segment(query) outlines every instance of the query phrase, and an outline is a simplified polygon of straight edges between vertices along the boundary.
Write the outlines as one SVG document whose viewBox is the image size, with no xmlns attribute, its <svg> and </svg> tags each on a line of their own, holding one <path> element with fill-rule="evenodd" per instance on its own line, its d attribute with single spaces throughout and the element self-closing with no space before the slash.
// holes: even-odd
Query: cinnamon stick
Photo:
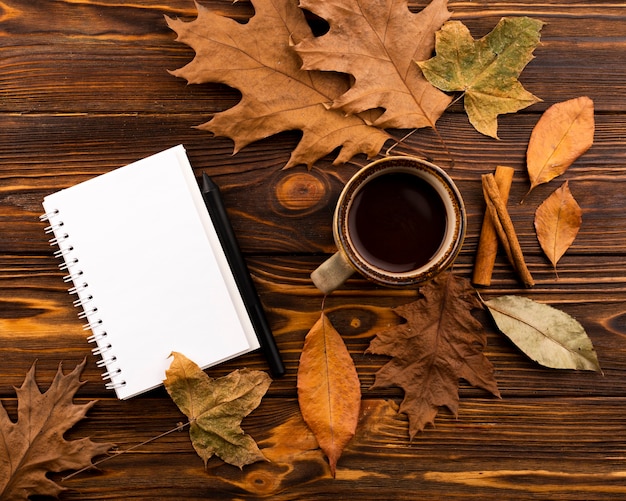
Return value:
<svg viewBox="0 0 626 501">
<path fill-rule="evenodd" d="M 526 287 L 533 287 L 534 281 L 526 265 L 516 233 L 506 207 L 501 198 L 493 174 L 487 174 L 482 176 L 483 193 L 487 205 L 487 209 L 494 225 L 497 234 L 513 267 Z"/>
<path fill-rule="evenodd" d="M 492 219 L 487 211 L 484 216 L 475 261 L 472 281 L 475 285 L 482 286 L 489 286 L 491 283 L 491 279 L 498 249 L 498 237 Z M 497 166 L 495 172 L 494 176 L 502 202 L 507 203 L 514 173 L 513 167 Z"/>
</svg>

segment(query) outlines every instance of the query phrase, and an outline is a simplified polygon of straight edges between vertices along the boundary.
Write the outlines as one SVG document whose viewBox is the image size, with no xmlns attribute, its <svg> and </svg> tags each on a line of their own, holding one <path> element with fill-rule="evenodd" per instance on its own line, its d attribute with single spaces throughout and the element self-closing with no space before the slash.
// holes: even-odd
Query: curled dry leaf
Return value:
<svg viewBox="0 0 626 501">
<path fill-rule="evenodd" d="M 434 46 L 434 34 L 450 16 L 447 6 L 447 0 L 434 0 L 419 13 L 409 12 L 407 0 L 324 0 L 301 0 L 300 5 L 327 21 L 330 28 L 325 35 L 303 41 L 295 47 L 303 61 L 305 69 L 311 69 L 346 73 L 354 76 L 354 85 L 343 95 L 334 99 L 333 108 L 354 114 L 379 107 L 385 111 L 372 123 L 381 128 L 411 128 L 432 127 L 451 102 L 451 98 L 430 84 L 424 77 L 414 62 L 430 57 Z"/>
<path fill-rule="evenodd" d="M 76 392 L 84 383 L 79 380 L 87 361 L 83 361 L 69 375 L 64 375 L 60 366 L 52 383 L 45 393 L 41 393 L 35 380 L 35 365 L 32 366 L 20 388 L 16 390 L 18 401 L 18 422 L 12 422 L 3 406 L 0 404 L 0 494 L 2 500 L 21 500 L 36 496 L 57 496 L 66 489 L 47 477 L 48 473 L 82 469 L 91 465 L 94 457 L 107 453 L 114 445 L 106 443 L 95 443 L 87 438 L 76 440 L 66 440 L 63 435 L 82 419 L 97 401 L 91 401 L 82 405 L 75 405 L 72 400 Z"/>
<path fill-rule="evenodd" d="M 595 350 L 583 326 L 567 313 L 545 304 L 539 303 L 521 296 L 503 296 L 484 302 L 499 329 L 523 352 L 534 361 L 546 367 L 561 369 L 573 369 L 601 371 Z"/>
<path fill-rule="evenodd" d="M 248 464 L 266 459 L 251 436 L 245 433 L 240 426 L 242 420 L 259 405 L 271 383 L 270 377 L 264 372 L 245 369 L 235 371 L 223 377 L 215 379 L 211 378 L 193 362 L 180 353 L 174 352 L 170 368 L 166 371 L 165 388 L 174 402 L 190 421 L 190 437 L 194 448 L 205 464 L 215 454 L 224 461 L 240 468 Z"/>
<path fill-rule="evenodd" d="M 583 96 L 553 105 L 546 110 L 533 129 L 529 142 L 527 152 L 527 168 L 531 185 L 529 191 L 540 185 L 564 173 L 571 164 L 591 147 L 593 142 L 595 126 L 594 117 L 594 104 L 590 98 Z"/>
<path fill-rule="evenodd" d="M 293 45 L 313 35 L 297 0 L 252 0 L 256 14 L 245 24 L 211 11 L 196 2 L 198 18 L 190 22 L 167 18 L 168 24 L 178 35 L 177 40 L 191 46 L 196 52 L 193 61 L 172 73 L 194 84 L 213 82 L 225 84 L 240 91 L 242 95 L 240 102 L 232 108 L 215 114 L 211 120 L 199 127 L 216 135 L 231 138 L 235 144 L 235 153 L 250 143 L 284 131 L 301 130 L 303 134 L 286 167 L 305 164 L 309 167 L 317 160 L 339 148 L 339 153 L 335 163 L 346 162 L 356 154 L 364 153 L 370 157 L 378 153 L 389 136 L 384 131 L 368 125 L 365 120 L 355 115 L 348 116 L 342 111 L 329 109 L 330 104 L 350 87 L 348 77 L 339 73 L 306 71 L 301 68 L 302 62 Z"/>
<path fill-rule="evenodd" d="M 394 357 L 376 373 L 374 388 L 399 387 L 404 390 L 404 399 L 399 410 L 409 417 L 409 434 L 411 439 L 428 424 L 433 422 L 440 407 L 445 405 L 455 416 L 458 410 L 459 400 L 458 390 L 459 378 L 499 396 L 492 365 L 483 352 L 486 344 L 486 334 L 481 323 L 470 313 L 474 308 L 483 308 L 468 280 L 447 272 L 440 275 L 419 289 L 423 297 L 409 304 L 394 309 L 407 322 L 379 332 L 369 345 L 368 352 Z"/>
<path fill-rule="evenodd" d="M 563 185 L 550 195 L 536 210 L 534 223 L 538 240 L 544 252 L 556 270 L 557 263 L 574 241 L 582 224 L 582 211 L 572 194 L 566 181 Z"/>
<path fill-rule="evenodd" d="M 303 418 L 315 436 L 321 448 L 328 458 L 332 475 L 335 476 L 337 462 L 345 447 L 354 435 L 358 421 L 361 397 L 360 384 L 354 363 L 341 337 L 323 312 L 320 318 L 307 334 L 300 359 L 297 379 L 298 399 Z"/>
<path fill-rule="evenodd" d="M 517 79 L 523 69 L 533 58 L 533 51 L 539 42 L 541 29 L 544 23 L 527 17 L 502 18 L 492 32 L 477 41 L 473 39 L 467 27 L 459 21 L 447 22 L 436 35 L 436 56 L 426 61 L 417 61 L 425 76 L 433 85 L 447 92 L 463 92 L 465 110 L 471 123 L 475 129 L 485 135 L 497 138 L 497 115 L 516 112 L 541 100 L 526 90 Z"/>
</svg>

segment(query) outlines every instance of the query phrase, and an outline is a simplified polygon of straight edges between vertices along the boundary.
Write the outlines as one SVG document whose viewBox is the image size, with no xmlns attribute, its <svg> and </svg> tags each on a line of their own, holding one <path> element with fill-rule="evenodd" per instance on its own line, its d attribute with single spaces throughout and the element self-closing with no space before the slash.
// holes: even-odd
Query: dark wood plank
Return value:
<svg viewBox="0 0 626 501">
<path fill-rule="evenodd" d="M 626 394 L 626 175 L 626 100 L 626 11 L 620 2 L 571 0 L 477 2 L 450 1 L 453 17 L 466 23 L 475 38 L 487 34 L 501 17 L 526 15 L 543 20 L 542 42 L 520 80 L 544 102 L 499 120 L 499 141 L 474 132 L 458 103 L 438 121 L 439 138 L 431 130 L 419 130 L 393 149 L 395 153 L 425 156 L 447 169 L 461 188 L 468 210 L 468 235 L 453 272 L 470 278 L 483 212 L 479 176 L 502 164 L 516 168 L 509 208 L 537 287 L 523 290 L 502 254 L 497 259 L 492 286 L 481 291 L 485 298 L 506 294 L 524 295 L 566 311 L 583 323 L 598 353 L 604 374 L 549 370 L 532 363 L 496 330 L 483 310 L 475 312 L 488 334 L 487 355 L 494 365 L 502 400 L 459 381 L 460 409 L 457 418 L 442 409 L 433 427 L 409 441 L 406 416 L 396 414 L 401 390 L 369 390 L 386 358 L 363 354 L 376 331 L 400 321 L 391 308 L 416 299 L 418 291 L 380 289 L 356 275 L 325 300 L 325 310 L 344 339 L 357 367 L 364 398 L 358 433 L 340 459 L 337 478 L 332 480 L 325 458 L 301 418 L 297 404 L 296 375 L 304 337 L 319 315 L 323 296 L 313 286 L 308 275 L 334 250 L 331 228 L 332 210 L 344 182 L 368 160 L 359 155 L 346 165 L 332 166 L 332 155 L 319 161 L 314 167 L 282 170 L 300 135 L 289 131 L 253 144 L 232 156 L 232 142 L 193 128 L 239 102 L 240 92 L 217 84 L 191 85 L 167 73 L 188 63 L 195 55 L 167 26 L 164 15 L 191 20 L 197 15 L 193 0 L 97 0 L 4 0 L 0 5 L 0 357 L 0 398 L 14 420 L 17 406 L 14 389 L 36 360 L 38 384 L 45 391 L 61 362 L 66 371 L 86 357 L 85 384 L 78 392 L 78 402 L 100 399 L 86 418 L 70 431 L 68 439 L 89 436 L 98 441 L 115 442 L 122 451 L 174 427 L 184 419 L 162 388 L 127 402 L 117 401 L 103 386 L 93 357 L 38 217 L 43 196 L 179 143 L 185 144 L 197 174 L 205 170 L 217 180 L 287 367 L 287 376 L 273 382 L 260 407 L 244 420 L 244 429 L 257 440 L 270 461 L 238 469 L 212 458 L 206 471 L 184 432 L 177 432 L 102 464 L 100 472 L 85 472 L 63 483 L 71 489 L 60 499 L 250 499 L 347 499 L 614 500 L 625 498 Z M 548 105 L 584 94 L 594 99 L 596 110 L 595 144 L 563 177 L 537 189 L 520 205 L 529 185 L 524 167 L 526 146 L 534 124 Z M 531 221 L 537 205 L 566 179 L 583 210 L 583 227 L 572 247 L 559 263 L 558 278 L 540 250 Z M 202 4 L 244 23 L 255 11 L 249 1 L 201 0 Z M 218 377 L 240 367 L 268 370 L 261 354 L 252 353 L 206 372 Z M 409 1 L 412 12 L 422 9 L 428 0 Z M 389 131 L 398 141 L 408 131 Z"/>
<path fill-rule="evenodd" d="M 238 93 L 216 86 L 186 86 L 184 81 L 169 75 L 166 71 L 185 66 L 193 57 L 193 50 L 175 41 L 175 34 L 167 27 L 163 15 L 194 19 L 195 11 L 192 1 L 170 2 L 167 6 L 152 2 L 115 3 L 58 1 L 44 0 L 35 4 L 27 0 L 10 0 L 3 5 L 10 14 L 3 24 L 2 60 L 7 70 L 2 81 L 3 99 L 0 103 L 0 111 L 25 113 L 66 112 L 108 113 L 113 112 L 196 112 L 208 115 L 237 103 Z M 624 110 L 622 96 L 626 79 L 626 49 L 622 38 L 626 25 L 623 10 L 613 2 L 560 2 L 537 3 L 531 9 L 516 2 L 499 2 L 495 5 L 450 2 L 455 17 L 467 23 L 475 37 L 482 36 L 492 29 L 502 16 L 530 15 L 547 23 L 542 32 L 542 46 L 535 51 L 537 58 L 528 65 L 522 79 L 529 90 L 546 101 L 532 108 L 536 112 L 551 103 L 592 91 L 599 111 Z M 244 21 L 252 14 L 250 4 L 213 0 L 217 11 Z M 417 11 L 429 2 L 420 1 L 410 4 Z M 611 53 L 611 71 L 606 71 L 606 54 Z M 579 72 L 581 58 L 585 63 L 585 72 Z"/>
<path fill-rule="evenodd" d="M 59 363 L 69 366 L 87 357 L 89 362 L 85 371 L 86 389 L 90 394 L 105 397 L 109 395 L 104 389 L 81 322 L 51 258 L 9 258 L 0 260 L 0 349 L 5 354 L 0 395 L 10 396 L 13 386 L 19 386 L 26 372 L 36 360 L 42 378 L 51 379 Z M 604 374 L 569 371 L 558 371 L 542 368 L 527 359 L 501 334 L 497 332 L 485 312 L 475 312 L 488 334 L 487 355 L 496 368 L 496 379 L 502 393 L 507 396 L 558 395 L 585 396 L 622 395 L 626 388 L 623 376 L 626 366 L 626 346 L 623 342 L 626 332 L 626 290 L 622 287 L 612 292 L 601 283 L 592 283 L 591 276 L 606 277 L 610 272 L 605 267 L 595 272 L 580 273 L 590 277 L 588 285 L 579 275 L 563 284 L 559 281 L 522 294 L 562 309 L 581 321 L 595 345 Z M 287 368 L 288 374 L 274 383 L 272 392 L 294 394 L 298 362 L 305 335 L 319 317 L 322 300 L 321 293 L 314 288 L 308 276 L 320 259 L 312 257 L 257 259 L 250 260 L 251 270 Z M 388 358 L 363 354 L 377 331 L 401 322 L 391 308 L 415 300 L 417 291 L 384 291 L 356 276 L 325 301 L 325 311 L 344 339 L 357 365 L 364 395 L 370 395 L 375 373 L 383 366 Z M 243 366 L 268 371 L 264 358 L 256 352 L 207 371 L 215 378 Z M 493 288 L 483 293 L 485 298 L 506 293 L 520 293 L 513 278 L 502 288 L 503 279 L 497 280 Z M 475 390 L 460 381 L 461 394 L 483 395 L 482 391 Z M 624 259 L 607 263 L 607 268 L 626 266 Z M 502 263 L 495 275 L 511 274 Z M 381 394 L 400 396 L 399 390 L 392 389 Z M 464 267 L 454 271 L 464 275 Z"/>
<path fill-rule="evenodd" d="M 412 441 L 408 439 L 406 418 L 397 412 L 397 405 L 391 401 L 364 399 L 357 433 L 339 461 L 336 479 L 331 478 L 326 460 L 299 414 L 297 404 L 293 399 L 266 399 L 243 423 L 244 429 L 253 435 L 268 460 L 239 470 L 215 458 L 209 461 L 207 470 L 193 450 L 186 431 L 176 432 L 101 464 L 100 471 L 83 473 L 62 483 L 70 489 L 62 498 L 70 500 L 129 499 L 263 499 L 283 500 L 328 498 L 344 499 L 347 491 L 364 499 L 419 499 L 426 493 L 435 498 L 456 499 L 530 499 L 597 500 L 622 499 L 626 493 L 622 458 L 625 445 L 626 421 L 617 417 L 626 403 L 623 399 L 565 398 L 531 399 L 468 399 L 461 401 L 458 418 L 441 411 L 435 428 L 428 428 Z M 72 432 L 70 439 L 89 436 L 96 441 L 112 441 L 123 451 L 175 427 L 183 418 L 172 402 L 165 399 L 141 399 L 132 401 L 122 408 L 116 401 L 102 400 L 90 411 L 89 418 Z M 594 423 L 583 430 L 580 422 Z"/>
<path fill-rule="evenodd" d="M 304 166 L 282 170 L 297 139 L 294 134 L 286 134 L 251 145 L 233 156 L 231 141 L 211 137 L 185 125 L 194 121 L 192 115 L 165 115 L 129 118 L 122 116 L 0 116 L 0 153 L 7 167 L 0 172 L 0 251 L 8 253 L 32 252 L 49 253 L 49 248 L 38 219 L 43 197 L 53 191 L 69 186 L 181 142 L 188 148 L 191 161 L 198 173 L 205 171 L 214 176 L 221 188 L 242 248 L 247 253 L 288 253 L 332 252 L 334 247 L 331 230 L 332 210 L 343 184 L 367 159 L 359 155 L 349 164 L 337 167 L 331 165 L 331 159 L 325 159 L 309 172 Z M 537 118 L 530 114 L 501 118 L 501 141 L 480 136 L 468 125 L 466 117 L 454 114 L 441 119 L 440 131 L 454 159 L 453 168 L 433 132 L 420 131 L 392 151 L 396 154 L 413 154 L 427 157 L 446 168 L 457 183 L 465 199 L 468 212 L 468 231 L 464 252 L 474 253 L 484 211 L 480 183 L 480 174 L 493 171 L 498 164 L 512 165 L 516 170 L 509 208 L 525 252 L 531 255 L 540 253 L 533 226 L 534 211 L 545 198 L 566 180 L 583 210 L 583 226 L 570 252 L 610 254 L 626 248 L 626 234 L 624 158 L 613 152 L 626 149 L 620 130 L 626 127 L 624 115 L 598 115 L 595 144 L 564 176 L 538 188 L 520 204 L 529 186 L 525 166 L 525 154 L 528 138 Z"/>
</svg>

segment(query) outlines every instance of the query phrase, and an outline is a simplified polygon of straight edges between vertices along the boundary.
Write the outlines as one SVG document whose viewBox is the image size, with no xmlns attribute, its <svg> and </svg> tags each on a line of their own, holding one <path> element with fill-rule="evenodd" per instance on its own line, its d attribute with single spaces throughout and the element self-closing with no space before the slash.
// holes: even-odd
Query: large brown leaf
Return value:
<svg viewBox="0 0 626 501">
<path fill-rule="evenodd" d="M 547 182 L 564 173 L 571 164 L 591 147 L 593 142 L 595 126 L 593 101 L 587 97 L 583 96 L 553 105 L 546 110 L 533 129 L 527 149 L 527 167 L 531 185 L 529 191 L 538 185 Z"/>
<path fill-rule="evenodd" d="M 340 335 L 334 328 L 326 315 L 323 312 L 320 318 L 307 334 L 300 360 L 297 379 L 298 399 L 303 418 L 315 436 L 321 448 L 328 458 L 332 475 L 335 476 L 336 465 L 345 447 L 354 435 L 358 421 L 361 395 L 359 379 L 352 359 Z"/>
<path fill-rule="evenodd" d="M 411 439 L 428 424 L 433 422 L 440 407 L 445 406 L 456 416 L 459 403 L 458 389 L 459 377 L 499 397 L 493 366 L 483 353 L 487 338 L 480 322 L 472 316 L 471 311 L 482 306 L 468 280 L 446 272 L 419 289 L 423 297 L 409 304 L 394 309 L 406 322 L 395 327 L 378 332 L 368 348 L 367 352 L 394 357 L 377 372 L 373 388 L 381 388 L 394 386 L 403 388 L 405 395 L 399 411 L 409 416 L 409 432 Z"/>
<path fill-rule="evenodd" d="M 534 223 L 536 230 L 537 237 L 544 252 L 556 270 L 557 263 L 569 248 L 575 239 L 582 224 L 582 210 L 573 196 L 566 181 L 563 185 L 550 195 L 536 210 Z"/>
<path fill-rule="evenodd" d="M 342 96 L 334 100 L 333 107 L 353 114 L 376 108 L 383 108 L 385 112 L 374 121 L 375 125 L 382 128 L 411 128 L 432 127 L 451 102 L 451 97 L 438 90 L 425 79 L 416 63 L 430 57 L 434 48 L 435 33 L 450 16 L 447 6 L 447 0 L 434 0 L 417 15 L 409 11 L 406 0 L 312 0 L 301 0 L 300 5 L 329 22 L 330 30 L 320 37 L 303 41 L 296 48 L 304 63 L 304 68 L 340 72 L 353 75 L 355 80 L 353 87 Z"/>
<path fill-rule="evenodd" d="M 21 500 L 36 495 L 56 497 L 66 489 L 47 477 L 48 473 L 82 469 L 91 465 L 94 457 L 107 453 L 114 445 L 106 443 L 95 443 L 86 438 L 67 441 L 63 435 L 82 419 L 97 401 L 91 401 L 82 405 L 75 405 L 72 400 L 76 392 L 84 383 L 79 379 L 86 364 L 85 360 L 68 375 L 64 375 L 60 366 L 50 388 L 44 393 L 40 392 L 35 379 L 35 366 L 33 365 L 20 388 L 16 390 L 18 401 L 18 419 L 16 423 L 10 419 L 4 407 L 0 403 L 0 500 Z"/>
<path fill-rule="evenodd" d="M 346 76 L 334 73 L 301 70 L 301 60 L 292 46 L 313 34 L 296 0 L 253 0 L 255 14 L 245 25 L 213 12 L 197 3 L 198 18 L 190 22 L 168 19 L 168 24 L 178 35 L 177 40 L 190 46 L 197 52 L 192 62 L 172 73 L 194 84 L 211 82 L 222 83 L 239 90 L 242 95 L 241 101 L 234 107 L 219 113 L 199 128 L 233 139 L 236 152 L 250 143 L 284 131 L 301 130 L 303 134 L 286 167 L 302 164 L 310 166 L 317 160 L 341 147 L 335 163 L 345 162 L 358 153 L 364 153 L 371 157 L 378 153 L 389 136 L 382 130 L 369 126 L 359 116 L 346 116 L 344 112 L 329 109 L 330 104 L 350 87 Z"/>
</svg>

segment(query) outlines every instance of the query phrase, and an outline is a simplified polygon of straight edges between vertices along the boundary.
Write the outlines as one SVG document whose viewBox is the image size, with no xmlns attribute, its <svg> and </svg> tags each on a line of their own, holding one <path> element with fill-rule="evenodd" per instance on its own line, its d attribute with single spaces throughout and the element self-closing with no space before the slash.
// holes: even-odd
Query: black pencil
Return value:
<svg viewBox="0 0 626 501">
<path fill-rule="evenodd" d="M 285 369 L 277 346 L 255 287 L 237 241 L 222 200 L 219 188 L 206 173 L 202 175 L 202 195 L 225 253 L 240 293 L 263 352 L 267 360 L 271 372 L 276 378 L 284 375 Z"/>
</svg>

